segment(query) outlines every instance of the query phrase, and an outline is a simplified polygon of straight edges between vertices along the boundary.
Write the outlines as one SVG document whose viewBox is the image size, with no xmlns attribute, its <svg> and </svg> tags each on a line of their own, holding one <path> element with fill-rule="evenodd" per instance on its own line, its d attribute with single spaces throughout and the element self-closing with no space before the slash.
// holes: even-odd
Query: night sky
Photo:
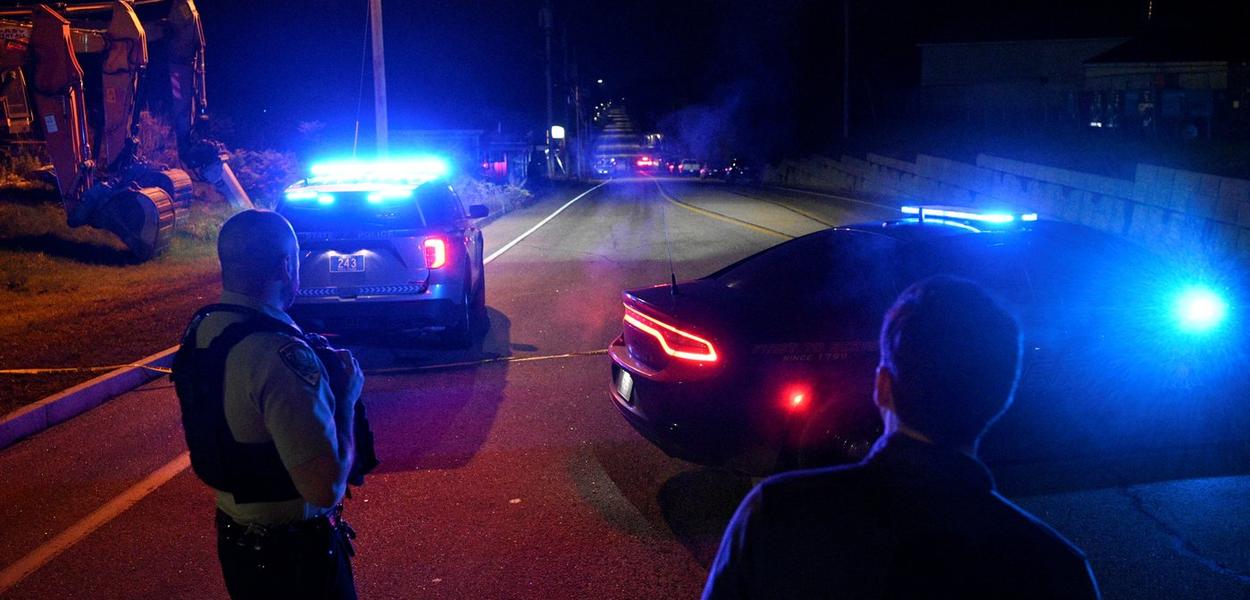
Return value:
<svg viewBox="0 0 1250 600">
<path fill-rule="evenodd" d="M 571 67 L 599 97 L 622 97 L 644 127 L 668 127 L 710 114 L 736 141 L 770 154 L 819 148 L 836 129 L 841 58 L 841 4 L 827 1 L 613 2 L 555 0 L 554 53 L 557 83 L 562 78 L 566 46 Z M 200 0 L 208 45 L 210 106 L 227 141 L 240 145 L 285 148 L 350 142 L 357 107 L 366 19 L 366 0 L 320 0 L 309 2 L 257 2 L 253 0 Z M 541 129 L 543 110 L 543 40 L 538 17 L 541 0 L 420 1 L 383 0 L 391 128 L 473 128 L 522 133 Z M 917 78 L 917 41 L 1123 35 L 1143 30 L 1147 0 L 997 2 L 989 0 L 926 2 L 917 0 L 852 1 L 852 100 L 858 111 L 883 109 Z M 1229 9 L 1218 2 L 1154 0 L 1155 25 L 1229 21 Z M 361 103 L 362 133 L 372 129 L 372 83 L 366 70 Z"/>
</svg>

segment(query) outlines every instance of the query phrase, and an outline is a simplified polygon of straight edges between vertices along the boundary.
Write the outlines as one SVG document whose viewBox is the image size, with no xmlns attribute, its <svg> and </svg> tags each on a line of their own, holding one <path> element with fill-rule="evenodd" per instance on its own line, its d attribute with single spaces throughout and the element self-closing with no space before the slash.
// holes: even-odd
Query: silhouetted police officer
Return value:
<svg viewBox="0 0 1250 600">
<path fill-rule="evenodd" d="M 184 428 L 195 474 L 216 490 L 218 553 L 227 589 L 233 598 L 356 598 L 349 556 L 351 531 L 341 519 L 341 503 L 354 457 L 353 413 L 364 379 L 352 354 L 342 349 L 329 356 L 342 364 L 323 365 L 286 312 L 299 288 L 298 242 L 286 219 L 271 211 L 251 210 L 235 214 L 222 227 L 218 243 L 223 289 L 220 303 L 200 309 L 190 324 L 175 362 L 173 375 L 181 405 Z M 341 375 L 331 383 L 326 367 Z"/>
<path fill-rule="evenodd" d="M 884 433 L 867 458 L 857 465 L 795 472 L 762 481 L 743 501 L 725 533 L 704 592 L 704 599 L 766 598 L 1099 598 L 1098 590 L 1085 555 L 1054 530 L 997 494 L 990 473 L 976 457 L 977 443 L 986 429 L 1010 404 L 1018 373 L 1020 338 L 1017 322 L 972 282 L 942 277 L 916 283 L 903 293 L 886 315 L 880 337 L 881 360 L 877 372 L 874 398 L 884 421 Z"/>
</svg>

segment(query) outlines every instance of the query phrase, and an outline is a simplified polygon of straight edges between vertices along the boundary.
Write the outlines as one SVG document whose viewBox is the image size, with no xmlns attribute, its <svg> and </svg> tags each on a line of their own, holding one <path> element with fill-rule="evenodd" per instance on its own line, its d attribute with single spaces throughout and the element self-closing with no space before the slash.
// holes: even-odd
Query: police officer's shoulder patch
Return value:
<svg viewBox="0 0 1250 600">
<path fill-rule="evenodd" d="M 298 376 L 312 386 L 318 386 L 321 376 L 321 367 L 312 349 L 304 343 L 292 341 L 279 348 L 279 353 L 284 363 Z"/>
</svg>

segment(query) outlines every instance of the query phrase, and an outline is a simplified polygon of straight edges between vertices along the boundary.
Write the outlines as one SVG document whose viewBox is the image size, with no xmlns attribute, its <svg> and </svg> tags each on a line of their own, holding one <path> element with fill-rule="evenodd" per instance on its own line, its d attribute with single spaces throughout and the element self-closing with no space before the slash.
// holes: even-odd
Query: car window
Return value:
<svg viewBox="0 0 1250 600">
<path fill-rule="evenodd" d="M 838 325 L 835 335 L 873 336 L 888 305 L 898 293 L 895 253 L 898 242 L 885 236 L 850 230 L 825 230 L 785 243 L 729 267 L 711 277 L 748 298 L 773 305 L 791 316 L 837 314 L 845 318 L 829 320 Z"/>
<path fill-rule="evenodd" d="M 463 216 L 463 208 L 459 198 L 452 189 L 444 185 L 432 186 L 428 185 L 418 188 L 416 195 L 417 206 L 422 213 L 425 223 L 429 226 L 443 226 L 450 225 Z"/>
<path fill-rule="evenodd" d="M 314 201 L 284 201 L 278 209 L 290 221 L 297 232 L 337 232 L 370 231 L 399 229 L 442 228 L 453 224 L 464 214 L 461 202 L 452 190 L 445 185 L 431 183 L 417 188 L 411 198 L 394 199 L 377 203 L 368 201 L 366 192 L 338 192 L 333 194 L 334 201 L 326 204 Z"/>
<path fill-rule="evenodd" d="M 907 280 L 901 284 L 905 287 L 918 280 L 935 275 L 949 275 L 975 281 L 989 290 L 1018 315 L 1035 304 L 1035 296 L 1028 269 L 1026 241 L 1015 235 L 986 233 L 945 237 L 919 243 L 905 251 L 908 265 L 902 272 Z"/>
</svg>

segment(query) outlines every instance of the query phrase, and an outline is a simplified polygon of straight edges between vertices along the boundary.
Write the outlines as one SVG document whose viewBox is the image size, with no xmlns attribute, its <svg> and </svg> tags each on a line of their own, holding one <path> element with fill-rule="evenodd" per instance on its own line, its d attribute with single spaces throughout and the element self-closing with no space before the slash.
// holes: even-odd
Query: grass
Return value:
<svg viewBox="0 0 1250 600">
<path fill-rule="evenodd" d="M 214 301 L 218 292 L 215 242 L 220 223 L 232 212 L 224 205 L 194 204 L 183 218 L 169 248 L 158 259 L 135 265 L 118 239 L 110 233 L 89 227 L 69 228 L 60 204 L 3 190 L 0 195 L 0 369 L 95 366 L 131 362 L 175 344 L 188 316 L 199 306 Z M 0 375 L 0 415 L 94 376 L 90 374 L 52 375 Z"/>
<path fill-rule="evenodd" d="M 74 307 L 131 295 L 148 293 L 167 285 L 168 281 L 216 272 L 214 249 L 216 230 L 229 211 L 197 205 L 192 209 L 167 251 L 159 258 L 142 264 L 133 264 L 119 239 L 108 232 L 89 227 L 69 228 L 60 205 L 48 203 L 32 204 L 0 204 L 0 308 L 0 337 L 15 327 L 58 317 Z"/>
</svg>

